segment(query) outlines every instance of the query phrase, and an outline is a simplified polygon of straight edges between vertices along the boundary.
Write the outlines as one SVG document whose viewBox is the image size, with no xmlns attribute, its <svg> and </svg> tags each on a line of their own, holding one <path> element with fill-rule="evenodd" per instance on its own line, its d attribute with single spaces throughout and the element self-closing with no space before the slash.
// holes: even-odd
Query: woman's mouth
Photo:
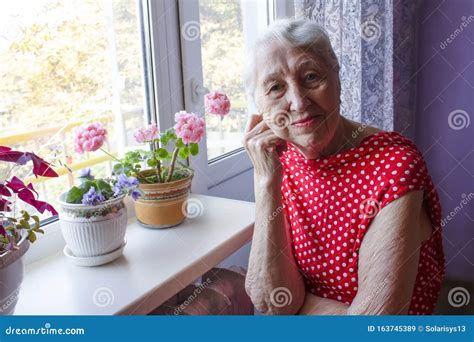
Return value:
<svg viewBox="0 0 474 342">
<path fill-rule="evenodd" d="M 296 121 L 292 123 L 292 126 L 299 127 L 309 127 L 313 125 L 317 120 L 320 116 L 310 116 Z"/>
</svg>

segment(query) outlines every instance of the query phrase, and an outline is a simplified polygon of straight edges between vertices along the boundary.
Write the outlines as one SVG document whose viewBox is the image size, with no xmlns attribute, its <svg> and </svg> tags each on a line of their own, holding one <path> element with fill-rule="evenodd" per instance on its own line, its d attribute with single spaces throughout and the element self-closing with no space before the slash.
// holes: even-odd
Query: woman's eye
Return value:
<svg viewBox="0 0 474 342">
<path fill-rule="evenodd" d="M 281 86 L 277 84 L 273 85 L 270 89 L 270 92 L 279 91 L 281 88 Z"/>
<path fill-rule="evenodd" d="M 306 80 L 309 81 L 314 81 L 318 79 L 318 76 L 316 74 L 312 73 L 308 74 L 305 77 Z"/>
</svg>

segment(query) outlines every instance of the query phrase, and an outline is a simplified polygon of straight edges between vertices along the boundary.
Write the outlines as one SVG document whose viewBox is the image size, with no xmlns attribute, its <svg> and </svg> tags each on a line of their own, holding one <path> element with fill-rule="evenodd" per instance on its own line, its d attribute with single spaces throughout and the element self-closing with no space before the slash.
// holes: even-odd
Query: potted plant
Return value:
<svg viewBox="0 0 474 342">
<path fill-rule="evenodd" d="M 138 179 L 141 197 L 133 201 L 138 222 L 145 227 L 154 228 L 167 228 L 175 226 L 183 222 L 186 216 L 186 204 L 193 178 L 193 170 L 184 163 L 190 155 L 194 156 L 199 153 L 198 144 L 205 134 L 205 121 L 196 114 L 182 111 L 175 114 L 176 125 L 160 134 L 155 124 L 139 129 L 135 134 L 135 138 L 138 143 L 148 143 L 149 150 L 136 150 L 126 153 L 124 158 L 114 166 L 114 173 L 124 173 L 129 176 L 134 176 Z"/>
<path fill-rule="evenodd" d="M 196 156 L 199 152 L 198 144 L 205 135 L 205 120 L 194 113 L 182 111 L 175 114 L 175 126 L 160 134 L 155 124 L 138 130 L 135 134 L 135 138 L 138 143 L 148 143 L 149 149 L 132 151 L 126 154 L 124 159 L 115 166 L 115 172 L 122 172 L 132 176 L 136 176 L 139 182 L 139 188 L 142 196 L 134 202 L 137 219 L 141 225 L 151 228 L 169 228 L 180 224 L 185 220 L 187 213 L 187 201 L 191 187 L 193 176 L 193 170 L 187 164 L 189 156 Z M 231 104 L 227 95 L 219 91 L 213 91 L 205 95 L 205 109 L 208 114 L 220 116 L 221 120 L 229 113 Z M 148 168 L 143 170 L 143 164 Z"/>
<path fill-rule="evenodd" d="M 66 243 L 64 253 L 77 264 L 85 266 L 97 266 L 113 261 L 122 254 L 125 243 L 125 236 L 127 224 L 127 210 L 123 200 L 128 194 L 137 199 L 139 195 L 137 178 L 129 177 L 124 174 L 118 174 L 108 178 L 95 178 L 90 168 L 79 170 L 78 177 L 80 183 L 59 196 L 60 207 L 59 219 L 62 233 Z M 107 132 L 100 122 L 81 126 L 75 130 L 75 152 L 82 153 L 89 151 L 100 149 L 106 138 Z"/>
<path fill-rule="evenodd" d="M 30 243 L 35 242 L 37 233 L 44 233 L 40 226 L 40 220 L 37 215 L 33 215 L 27 211 L 17 209 L 21 203 L 29 205 L 41 214 L 48 210 L 52 215 L 57 215 L 56 210 L 48 203 L 37 199 L 38 195 L 31 183 L 27 185 L 19 178 L 15 176 L 9 177 L 18 167 L 31 161 L 33 165 L 32 171 L 35 176 L 52 177 L 58 176 L 48 163 L 33 153 L 17 151 L 5 146 L 0 146 L 0 160 L 14 164 L 6 177 L 0 181 L 0 315 L 6 315 L 13 314 L 18 298 L 20 287 L 23 280 L 24 267 L 23 262 L 23 256 L 27 251 Z"/>
<path fill-rule="evenodd" d="M 76 134 L 75 145 L 76 152 L 93 151 L 100 149 L 111 157 L 117 162 L 113 169 L 113 174 L 136 179 L 138 190 L 137 195 L 133 196 L 136 216 L 139 223 L 145 227 L 154 228 L 167 228 L 175 226 L 183 222 L 186 216 L 186 205 L 191 186 L 194 173 L 187 163 L 190 156 L 196 156 L 199 152 L 198 144 L 205 135 L 205 120 L 194 113 L 182 111 L 175 114 L 175 126 L 160 133 L 155 124 L 149 125 L 136 131 L 134 135 L 136 142 L 140 144 L 148 144 L 148 150 L 138 149 L 127 152 L 122 159 L 118 159 L 102 148 L 107 133 L 99 122 L 80 128 Z M 230 112 L 230 102 L 227 96 L 219 90 L 206 94 L 205 99 L 206 110 L 209 114 L 218 115 L 222 118 Z"/>
</svg>

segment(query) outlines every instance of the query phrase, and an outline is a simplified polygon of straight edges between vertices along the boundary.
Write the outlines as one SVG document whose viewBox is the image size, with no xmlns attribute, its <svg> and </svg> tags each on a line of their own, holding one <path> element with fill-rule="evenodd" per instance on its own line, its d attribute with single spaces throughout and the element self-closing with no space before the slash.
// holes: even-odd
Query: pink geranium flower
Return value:
<svg viewBox="0 0 474 342">
<path fill-rule="evenodd" d="M 221 116 L 221 118 L 229 113 L 231 104 L 229 99 L 226 94 L 219 91 L 215 91 L 209 93 L 205 95 L 205 108 L 206 112 L 212 114 Z"/>
<path fill-rule="evenodd" d="M 159 134 L 158 127 L 154 124 L 153 124 L 146 127 L 141 128 L 136 131 L 134 135 L 136 142 L 141 143 L 152 141 L 158 138 Z"/>
<path fill-rule="evenodd" d="M 204 137 L 205 131 L 205 121 L 194 113 L 188 113 L 184 111 L 181 111 L 175 114 L 175 123 L 174 128 L 178 137 L 182 139 L 183 143 L 187 144 L 190 143 L 197 143 Z"/>
<path fill-rule="evenodd" d="M 87 124 L 76 128 L 74 132 L 75 134 L 75 152 L 82 154 L 85 152 L 90 152 L 98 150 L 104 144 L 107 135 L 107 131 L 100 122 L 94 122 L 96 123 Z"/>
</svg>

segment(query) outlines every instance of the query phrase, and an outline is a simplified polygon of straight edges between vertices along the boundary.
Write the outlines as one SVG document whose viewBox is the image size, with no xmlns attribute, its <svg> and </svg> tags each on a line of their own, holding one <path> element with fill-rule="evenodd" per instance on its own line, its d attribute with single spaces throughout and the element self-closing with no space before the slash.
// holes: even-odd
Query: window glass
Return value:
<svg viewBox="0 0 474 342">
<path fill-rule="evenodd" d="M 71 175 L 58 162 L 65 162 L 75 171 L 85 167 L 91 167 L 97 176 L 107 176 L 111 169 L 110 159 L 100 151 L 80 155 L 74 152 L 72 130 L 80 124 L 99 121 L 105 124 L 108 131 L 108 143 L 103 147 L 117 155 L 135 144 L 133 137 L 134 131 L 146 122 L 146 93 L 143 80 L 144 45 L 141 40 L 143 23 L 139 20 L 140 2 L 134 0 L 94 1 L 74 0 L 0 1 L 0 144 L 19 150 L 34 152 L 58 166 L 59 178 L 34 178 L 26 173 L 31 167 L 15 170 L 15 174 L 21 178 L 26 177 L 28 182 L 32 182 L 40 194 L 40 198 L 54 204 L 58 196 L 73 184 L 75 172 Z M 0 177 L 5 178 L 11 165 L 7 163 L 0 163 Z"/>
<path fill-rule="evenodd" d="M 267 22 L 267 13 L 260 10 L 265 1 L 257 0 L 199 0 L 199 7 L 202 64 L 204 85 L 208 90 L 222 90 L 229 96 L 231 103 L 231 113 L 222 120 L 218 116 L 206 115 L 207 133 L 207 152 L 209 160 L 234 150 L 242 146 L 241 141 L 245 128 L 247 116 L 247 104 L 242 76 L 245 56 L 245 49 L 257 33 L 257 29 Z M 244 32 L 254 32 L 250 36 Z"/>
</svg>

